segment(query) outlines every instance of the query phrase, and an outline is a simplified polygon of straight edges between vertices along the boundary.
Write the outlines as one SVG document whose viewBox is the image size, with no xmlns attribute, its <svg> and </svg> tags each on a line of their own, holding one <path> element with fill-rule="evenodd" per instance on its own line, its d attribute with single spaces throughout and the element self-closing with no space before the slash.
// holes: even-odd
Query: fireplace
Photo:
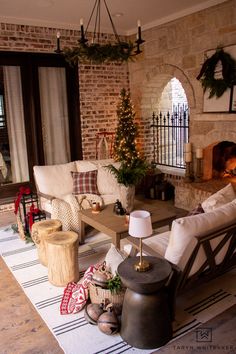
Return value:
<svg viewBox="0 0 236 354">
<path fill-rule="evenodd" d="M 226 178 L 231 182 L 236 183 L 236 143 L 229 141 L 223 141 L 215 143 L 208 146 L 204 149 L 203 170 L 203 181 L 207 181 L 211 179 L 219 179 Z"/>
</svg>

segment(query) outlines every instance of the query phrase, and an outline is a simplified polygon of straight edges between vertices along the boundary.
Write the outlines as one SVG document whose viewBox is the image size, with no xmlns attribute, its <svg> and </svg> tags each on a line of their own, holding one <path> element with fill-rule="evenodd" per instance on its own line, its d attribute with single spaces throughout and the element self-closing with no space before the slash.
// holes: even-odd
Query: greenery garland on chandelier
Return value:
<svg viewBox="0 0 236 354">
<path fill-rule="evenodd" d="M 202 67 L 197 79 L 201 81 L 202 86 L 205 92 L 209 88 L 209 99 L 215 96 L 218 98 L 222 96 L 225 91 L 229 88 L 231 88 L 233 83 L 236 79 L 235 75 L 236 63 L 230 54 L 225 52 L 222 48 L 217 48 L 216 52 L 209 58 L 207 58 Z M 215 77 L 216 73 L 216 69 L 218 64 L 222 64 L 222 74 L 220 78 Z"/>
<path fill-rule="evenodd" d="M 135 47 L 133 43 L 129 42 L 119 42 L 115 44 L 108 43 L 104 44 L 95 43 L 88 45 L 85 43 L 80 43 L 75 49 L 65 48 L 64 53 L 66 59 L 69 63 L 76 64 L 78 63 L 78 61 L 82 63 L 91 62 L 98 64 L 109 62 L 126 62 L 134 57 L 134 51 Z"/>
</svg>

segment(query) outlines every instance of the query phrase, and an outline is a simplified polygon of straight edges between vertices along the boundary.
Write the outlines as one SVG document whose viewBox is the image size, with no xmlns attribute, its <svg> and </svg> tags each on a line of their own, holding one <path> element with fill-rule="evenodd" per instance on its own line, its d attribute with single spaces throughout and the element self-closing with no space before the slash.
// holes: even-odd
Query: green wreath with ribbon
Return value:
<svg viewBox="0 0 236 354">
<path fill-rule="evenodd" d="M 211 57 L 206 59 L 196 80 L 200 80 L 205 93 L 208 88 L 209 90 L 209 99 L 215 96 L 219 99 L 227 89 L 232 87 L 232 85 L 236 80 L 235 69 L 236 71 L 236 63 L 230 54 L 225 52 L 222 48 L 219 48 Z M 215 78 L 215 74 L 216 68 L 220 62 L 222 66 L 222 78 Z"/>
</svg>

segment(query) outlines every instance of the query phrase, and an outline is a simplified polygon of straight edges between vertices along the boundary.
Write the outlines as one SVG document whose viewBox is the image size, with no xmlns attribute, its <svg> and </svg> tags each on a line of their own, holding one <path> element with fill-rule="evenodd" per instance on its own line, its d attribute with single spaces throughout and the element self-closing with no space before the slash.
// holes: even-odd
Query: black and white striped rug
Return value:
<svg viewBox="0 0 236 354">
<path fill-rule="evenodd" d="M 38 260 L 37 251 L 36 247 L 30 243 L 28 245 L 23 241 L 9 228 L 0 229 L 0 252 L 5 262 L 22 288 L 25 293 L 45 322 L 66 354 L 100 354 L 141 353 L 145 354 L 154 352 L 156 350 L 142 350 L 134 348 L 123 341 L 119 334 L 108 336 L 99 331 L 97 326 L 88 324 L 84 318 L 83 311 L 77 314 L 67 315 L 60 315 L 59 309 L 64 288 L 56 287 L 49 283 L 47 273 L 47 268 L 41 265 Z M 229 281 L 228 274 L 211 282 L 201 287 L 201 291 L 197 292 L 188 292 L 177 299 L 177 311 L 176 320 L 173 324 L 174 333 L 173 340 L 193 330 L 202 324 L 213 318 L 236 303 L 236 281 Z M 93 247 L 86 245 L 80 247 L 79 262 L 80 272 L 81 278 L 89 265 L 94 264 L 103 259 L 110 245 L 98 242 L 99 246 Z"/>
</svg>

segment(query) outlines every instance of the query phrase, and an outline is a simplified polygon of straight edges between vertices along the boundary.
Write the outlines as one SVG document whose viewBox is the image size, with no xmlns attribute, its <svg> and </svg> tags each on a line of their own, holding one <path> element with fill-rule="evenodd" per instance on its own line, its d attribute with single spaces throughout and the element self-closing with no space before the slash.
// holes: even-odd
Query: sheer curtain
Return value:
<svg viewBox="0 0 236 354">
<path fill-rule="evenodd" d="M 43 138 L 44 155 L 46 164 L 55 164 L 69 162 L 70 160 L 69 126 L 68 121 L 68 111 L 66 89 L 66 76 L 64 68 L 48 67 L 39 67 L 39 83 L 41 107 L 42 130 Z"/>
<path fill-rule="evenodd" d="M 10 149 L 11 167 L 12 179 L 13 183 L 25 182 L 29 180 L 29 174 L 26 143 L 25 132 L 24 116 L 22 96 L 21 80 L 20 67 L 16 66 L 4 66 L 3 69 L 4 81 L 4 85 L 6 108 L 7 126 Z"/>
</svg>

